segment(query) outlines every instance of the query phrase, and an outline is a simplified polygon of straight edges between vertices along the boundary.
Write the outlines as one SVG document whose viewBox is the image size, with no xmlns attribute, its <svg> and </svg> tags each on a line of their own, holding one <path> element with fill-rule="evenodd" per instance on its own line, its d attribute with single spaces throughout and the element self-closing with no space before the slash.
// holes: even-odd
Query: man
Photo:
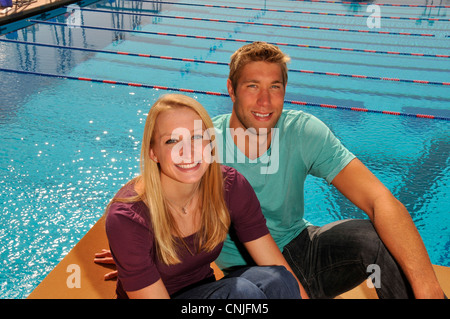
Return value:
<svg viewBox="0 0 450 319">
<path fill-rule="evenodd" d="M 287 81 L 287 63 L 290 59 L 278 47 L 262 42 L 255 42 L 239 49 L 231 56 L 230 71 L 227 86 L 233 105 L 232 113 L 219 116 L 213 119 L 223 150 L 223 163 L 235 168 L 247 178 L 257 194 L 271 234 L 300 281 L 308 296 L 312 298 L 332 298 L 358 285 L 370 275 L 369 269 L 378 269 L 381 281 L 377 293 L 380 298 L 443 298 L 444 294 L 437 280 L 424 245 L 407 210 L 374 175 L 351 153 L 341 144 L 324 124 L 313 116 L 300 111 L 283 111 L 284 98 Z M 335 222 L 321 227 L 313 226 L 303 218 L 304 192 L 303 186 L 307 173 L 324 178 L 367 214 L 370 220 L 347 220 Z M 216 264 L 226 272 L 227 268 L 247 264 L 247 258 L 235 244 L 232 233 L 226 241 L 222 252 Z"/>
</svg>

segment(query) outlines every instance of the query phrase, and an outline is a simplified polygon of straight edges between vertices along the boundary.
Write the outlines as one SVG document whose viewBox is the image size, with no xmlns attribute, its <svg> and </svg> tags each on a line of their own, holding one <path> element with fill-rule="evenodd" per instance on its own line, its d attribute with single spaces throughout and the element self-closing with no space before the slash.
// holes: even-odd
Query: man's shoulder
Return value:
<svg viewBox="0 0 450 319">
<path fill-rule="evenodd" d="M 283 110 L 280 119 L 280 121 L 284 121 L 289 123 L 287 124 L 289 124 L 294 121 L 295 122 L 307 121 L 311 118 L 315 118 L 313 115 L 308 113 L 301 110 Z"/>
<path fill-rule="evenodd" d="M 213 117 L 212 120 L 213 123 L 216 128 L 221 128 L 226 125 L 226 124 L 228 120 L 231 115 L 230 113 L 224 113 L 226 114 L 221 114 Z"/>
<path fill-rule="evenodd" d="M 320 121 L 313 115 L 300 110 L 283 110 L 279 120 L 276 126 L 283 131 L 292 131 L 299 132 L 304 130 L 305 126 L 312 122 Z"/>
</svg>

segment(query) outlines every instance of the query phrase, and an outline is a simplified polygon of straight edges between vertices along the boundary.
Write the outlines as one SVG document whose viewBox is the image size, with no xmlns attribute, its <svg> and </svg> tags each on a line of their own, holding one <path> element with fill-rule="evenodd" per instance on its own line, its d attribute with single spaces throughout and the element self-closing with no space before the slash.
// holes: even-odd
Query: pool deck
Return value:
<svg viewBox="0 0 450 319">
<path fill-rule="evenodd" d="M 62 6 L 77 2 L 79 0 L 13 0 L 13 5 L 8 12 L 2 13 L 2 11 L 6 8 L 0 7 L 0 25 L 2 25 L 31 17 L 32 16 L 40 14 L 47 11 L 55 9 Z"/>
<path fill-rule="evenodd" d="M 104 227 L 104 219 L 100 219 L 53 270 L 44 279 L 27 298 L 32 299 L 114 299 L 116 296 L 115 292 L 116 280 L 105 281 L 102 277 L 107 273 L 115 266 L 109 265 L 100 265 L 93 262 L 95 253 L 108 248 L 108 243 Z M 373 287 L 369 289 L 365 281 L 361 285 L 337 297 L 336 299 L 378 299 Z M 441 266 L 434 265 L 434 269 L 442 288 L 448 297 L 450 295 L 450 268 Z M 220 278 L 224 274 L 213 264 L 216 277 Z"/>
</svg>

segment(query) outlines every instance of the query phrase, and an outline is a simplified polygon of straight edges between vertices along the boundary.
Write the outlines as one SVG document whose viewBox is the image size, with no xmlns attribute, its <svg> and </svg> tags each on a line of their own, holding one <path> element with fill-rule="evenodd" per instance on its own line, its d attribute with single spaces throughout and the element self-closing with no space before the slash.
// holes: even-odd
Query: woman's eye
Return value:
<svg viewBox="0 0 450 319">
<path fill-rule="evenodd" d="M 192 139 L 194 140 L 199 139 L 203 139 L 203 135 L 197 134 L 195 135 L 193 135 Z"/>
<path fill-rule="evenodd" d="M 179 142 L 175 139 L 170 139 L 166 141 L 165 144 L 171 144 Z"/>
</svg>

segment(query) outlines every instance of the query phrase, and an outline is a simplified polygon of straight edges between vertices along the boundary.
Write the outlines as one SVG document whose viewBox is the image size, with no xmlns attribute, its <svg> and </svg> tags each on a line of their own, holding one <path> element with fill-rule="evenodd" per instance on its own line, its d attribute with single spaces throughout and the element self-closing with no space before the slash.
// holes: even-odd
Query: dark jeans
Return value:
<svg viewBox="0 0 450 319">
<path fill-rule="evenodd" d="M 374 264 L 379 271 L 379 284 L 374 284 L 379 298 L 413 298 L 413 292 L 402 271 L 380 239 L 372 224 L 369 220 L 352 220 L 335 221 L 322 227 L 310 226 L 284 248 L 283 254 L 305 289 L 310 298 L 332 298 L 357 286 L 373 274 Z"/>
<path fill-rule="evenodd" d="M 298 284 L 293 275 L 282 266 L 267 266 L 261 267 L 255 266 L 253 267 L 248 267 L 237 270 L 217 281 L 206 283 L 184 291 L 173 297 L 177 299 L 301 299 Z"/>
</svg>

